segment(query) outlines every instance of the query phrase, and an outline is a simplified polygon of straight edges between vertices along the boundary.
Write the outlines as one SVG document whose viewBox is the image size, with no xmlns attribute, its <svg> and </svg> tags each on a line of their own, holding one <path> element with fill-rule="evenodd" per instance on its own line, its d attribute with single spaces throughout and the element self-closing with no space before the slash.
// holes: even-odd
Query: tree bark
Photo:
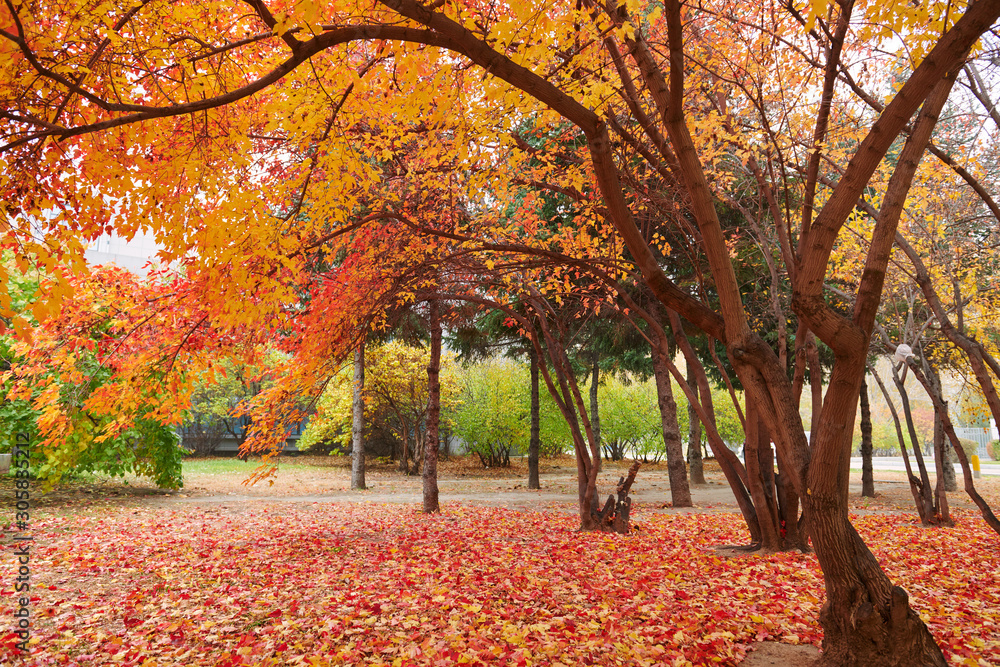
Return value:
<svg viewBox="0 0 1000 667">
<path fill-rule="evenodd" d="M 657 399 L 661 420 L 662 431 L 668 465 L 668 475 L 673 507 L 689 507 L 693 505 L 689 487 L 677 417 L 677 408 L 672 390 L 670 372 L 665 363 L 665 340 L 654 339 L 654 343 L 651 347 L 651 357 L 657 394 Z"/>
<path fill-rule="evenodd" d="M 704 476 L 701 437 L 701 424 L 694 406 L 689 402 L 687 407 L 689 424 L 687 459 L 689 469 L 690 483 L 694 485 L 705 485 L 706 481 Z M 687 373 L 687 380 L 689 385 L 696 386 L 693 367 L 688 364 Z"/>
<path fill-rule="evenodd" d="M 530 408 L 530 433 L 528 459 L 529 478 L 528 483 L 528 489 L 540 489 L 539 462 L 540 438 L 540 408 L 538 355 L 533 345 L 529 350 L 531 387 Z"/>
<path fill-rule="evenodd" d="M 939 511 L 944 519 L 950 522 L 947 509 L 947 500 L 946 493 L 956 491 L 957 487 L 954 467 L 952 463 L 951 448 L 945 445 L 946 440 L 941 411 L 948 412 L 948 402 L 944 401 L 941 380 L 936 368 L 932 365 L 921 347 L 921 364 L 924 372 L 923 376 L 930 384 L 930 390 L 939 397 L 939 404 L 935 404 L 935 410 L 933 442 L 937 475 L 936 493 L 938 500 Z M 937 409 L 940 404 L 941 410 Z"/>
<path fill-rule="evenodd" d="M 599 377 L 599 354 L 596 349 L 592 353 L 592 373 L 589 391 L 590 408 L 591 418 L 591 427 L 598 451 L 600 451 L 601 447 L 599 403 L 598 397 Z"/>
<path fill-rule="evenodd" d="M 873 449 L 871 413 L 866 381 L 862 379 L 860 394 L 860 403 L 861 421 L 860 425 L 861 433 L 862 481 L 862 497 L 875 497 L 872 458 Z"/>
<path fill-rule="evenodd" d="M 924 504 L 922 500 L 922 492 L 920 479 L 913 475 L 906 444 L 898 414 L 890 395 L 880 377 L 872 369 L 872 374 L 886 402 L 892 417 L 909 485 L 916 509 L 923 522 Z"/>
<path fill-rule="evenodd" d="M 354 364 L 352 413 L 352 457 L 351 488 L 357 490 L 366 488 L 365 475 L 364 428 L 364 399 L 363 394 L 365 377 L 364 343 L 362 342 L 354 352 Z"/>
<path fill-rule="evenodd" d="M 422 478 L 423 486 L 423 513 L 435 513 L 440 511 L 437 472 L 439 440 L 440 394 L 440 367 L 442 335 L 438 300 L 430 300 L 430 327 L 431 339 L 429 364 L 427 368 L 428 380 L 428 399 L 427 422 L 425 435 Z"/>
<path fill-rule="evenodd" d="M 935 499 L 940 522 L 948 525 L 952 525 L 947 497 L 947 481 L 946 470 L 951 467 L 951 485 L 955 487 L 954 470 L 946 455 L 944 430 L 941 415 L 935 411 L 933 442 L 935 462 L 937 472 L 935 488 Z"/>
<path fill-rule="evenodd" d="M 905 386 L 905 374 L 901 377 L 893 367 L 893 379 L 900 397 L 903 414 L 918 470 L 920 483 L 919 487 L 920 491 L 921 515 L 922 522 L 926 525 L 934 524 L 936 515 L 930 482 L 923 457 L 922 448 L 915 430 L 908 395 Z"/>
<path fill-rule="evenodd" d="M 773 476 L 765 473 L 765 459 L 767 473 L 771 473 L 771 452 L 770 439 L 753 402 L 748 401 L 746 407 L 746 426 L 744 454 L 749 491 L 756 507 L 761 533 L 761 548 L 767 552 L 781 551 L 782 543 L 777 508 L 773 485 Z"/>
<path fill-rule="evenodd" d="M 941 416 L 941 420 L 944 431 L 950 441 L 962 467 L 965 490 L 979 509 L 987 525 L 998 534 L 1000 534 L 1000 520 L 996 517 L 988 503 L 978 492 L 975 488 L 971 468 L 967 457 L 956 434 L 945 404 L 939 392 L 935 391 L 916 365 L 910 366 L 918 380 L 927 390 L 936 410 Z"/>
</svg>

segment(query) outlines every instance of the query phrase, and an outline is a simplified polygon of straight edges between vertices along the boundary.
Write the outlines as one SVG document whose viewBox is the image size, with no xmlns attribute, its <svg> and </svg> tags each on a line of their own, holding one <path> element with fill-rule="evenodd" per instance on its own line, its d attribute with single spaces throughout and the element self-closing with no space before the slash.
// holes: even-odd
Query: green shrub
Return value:
<svg viewBox="0 0 1000 667">
<path fill-rule="evenodd" d="M 978 454 L 979 445 L 976 441 L 964 438 L 959 438 L 959 441 L 965 453 L 967 459 L 971 460 L 971 457 Z"/>
</svg>

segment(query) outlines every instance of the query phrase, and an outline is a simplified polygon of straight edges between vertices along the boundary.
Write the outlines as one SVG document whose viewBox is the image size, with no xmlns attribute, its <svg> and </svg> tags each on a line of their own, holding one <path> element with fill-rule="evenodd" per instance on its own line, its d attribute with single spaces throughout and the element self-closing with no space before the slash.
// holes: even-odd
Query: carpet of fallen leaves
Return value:
<svg viewBox="0 0 1000 667">
<path fill-rule="evenodd" d="M 453 505 L 440 515 L 425 516 L 411 506 L 362 504 L 260 504 L 209 507 L 108 507 L 98 512 L 48 515 L 35 519 L 32 570 L 32 651 L 25 665 L 215 665 L 441 665 L 464 664 L 549 665 L 737 665 L 752 642 L 763 639 L 820 644 L 818 614 L 823 593 L 821 577 L 813 555 L 787 554 L 722 557 L 713 547 L 745 539 L 739 515 L 637 513 L 638 530 L 629 536 L 579 534 L 573 516 Z M 998 540 L 975 514 L 962 512 L 954 529 L 924 529 L 907 515 L 856 516 L 855 523 L 893 579 L 905 587 L 953 665 L 1000 665 L 1000 572 L 996 558 Z M 1 598 L 9 620 L 15 603 L 9 586 Z M 14 657 L 8 636 L 0 661 Z"/>
</svg>

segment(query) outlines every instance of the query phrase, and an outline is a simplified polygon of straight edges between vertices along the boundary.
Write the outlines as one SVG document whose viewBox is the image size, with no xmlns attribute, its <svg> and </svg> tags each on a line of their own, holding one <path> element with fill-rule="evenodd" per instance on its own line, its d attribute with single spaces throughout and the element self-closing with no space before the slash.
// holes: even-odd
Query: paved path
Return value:
<svg viewBox="0 0 1000 667">
<path fill-rule="evenodd" d="M 905 472 L 905 467 L 902 458 L 892 457 L 873 457 L 873 470 L 897 471 Z M 981 474 L 984 476 L 1000 476 L 1000 462 L 991 461 L 981 463 Z M 851 468 L 859 471 L 862 467 L 862 459 L 859 457 L 851 457 Z M 934 469 L 933 456 L 925 458 L 925 464 L 927 464 L 930 472 Z M 962 476 L 962 470 L 960 464 L 954 464 L 957 476 Z M 911 466 L 915 468 L 916 465 L 911 456 Z"/>
</svg>

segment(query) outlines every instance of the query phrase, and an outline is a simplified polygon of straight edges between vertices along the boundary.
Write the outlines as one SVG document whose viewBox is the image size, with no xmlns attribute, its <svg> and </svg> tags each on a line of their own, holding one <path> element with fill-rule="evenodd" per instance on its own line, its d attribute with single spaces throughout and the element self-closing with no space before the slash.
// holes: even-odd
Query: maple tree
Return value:
<svg viewBox="0 0 1000 667">
<path fill-rule="evenodd" d="M 162 346 L 142 349 L 147 362 L 136 367 L 123 366 L 123 348 L 135 347 L 130 335 L 140 323 L 153 329 L 170 330 L 184 316 L 182 299 L 172 303 L 161 299 L 177 285 L 163 275 L 144 282 L 125 270 L 106 266 L 68 279 L 76 290 L 64 302 L 58 315 L 38 324 L 25 317 L 31 339 L 17 341 L 7 347 L 9 368 L 2 373 L 4 428 L 32 434 L 32 458 L 33 470 L 49 487 L 70 473 L 82 471 L 122 475 L 128 472 L 152 478 L 160 487 L 179 488 L 182 451 L 174 428 L 183 417 L 184 394 L 189 395 L 200 363 L 205 363 L 203 344 L 193 339 L 178 361 L 179 352 Z M 187 380 L 177 379 L 172 391 L 161 384 L 165 366 L 185 365 Z M 46 289 L 47 279 L 40 278 L 39 289 Z M 158 301 L 168 307 L 161 309 L 153 305 Z"/>
<path fill-rule="evenodd" d="M 165 260 L 198 253 L 191 266 L 206 308 L 227 324 L 281 329 L 310 254 L 304 248 L 332 247 L 335 232 L 360 250 L 353 291 L 334 294 L 295 323 L 325 332 L 321 340 L 301 341 L 299 367 L 258 403 L 263 407 L 313 388 L 324 350 L 352 351 L 368 307 L 352 313 L 351 300 L 373 291 L 405 296 L 432 284 L 437 254 L 484 251 L 536 222 L 499 226 L 478 192 L 498 192 L 486 181 L 508 175 L 512 120 L 531 115 L 579 140 L 570 153 L 581 169 L 552 170 L 545 185 L 578 199 L 588 224 L 563 231 L 584 252 L 609 243 L 665 307 L 722 343 L 747 396 L 748 460 L 759 466 L 747 478 L 756 511 L 773 515 L 761 524 L 764 547 L 779 548 L 766 442 L 775 441 L 786 508 L 801 504 L 826 584 L 824 659 L 831 664 L 943 664 L 944 658 L 901 587 L 893 585 L 850 522 L 845 509 L 851 432 L 872 329 L 901 212 L 932 130 L 966 56 L 1000 13 L 995 2 L 933 4 L 905 11 L 888 2 L 733 5 L 722 1 L 692 9 L 677 2 L 490 6 L 393 0 L 367 3 L 288 3 L 253 0 L 249 11 L 209 11 L 196 3 L 88 7 L 71 1 L 51 16 L 7 1 L 0 42 L 5 116 L 2 181 L 9 222 L 4 241 L 48 265 L 65 255 L 78 258 L 84 240 L 113 225 L 125 234 L 146 224 L 163 238 Z M 745 166 L 765 197 L 797 323 L 796 359 L 807 357 L 811 335 L 830 347 L 836 360 L 822 404 L 815 383 L 810 444 L 797 411 L 803 361 L 790 382 L 781 358 L 752 326 L 716 204 L 728 159 Z M 880 164 L 905 129 L 908 135 L 888 173 L 852 305 L 846 315 L 830 306 L 824 295 L 832 251 Z M 841 115 L 851 113 L 852 56 L 893 32 L 905 33 L 910 69 L 852 141 L 833 142 Z M 661 264 L 660 225 L 675 225 L 707 267 L 712 298 L 673 283 Z M 389 248 L 434 270 L 414 282 L 393 282 L 380 262 Z M 774 155 L 801 154 L 802 182 L 776 197 L 791 169 L 777 171 Z M 774 85 L 776 75 L 800 70 L 795 110 L 770 103 L 792 89 Z M 475 221 L 470 248 L 436 243 L 468 220 Z M 828 192 L 817 192 L 824 159 L 838 165 L 837 185 Z M 287 418 L 289 409 L 261 419 L 261 430 Z M 595 444 L 584 411 L 579 411 L 590 447 Z M 376 230 L 359 226 L 377 219 L 393 223 Z M 39 224 L 49 233 L 42 241 L 32 233 Z"/>
</svg>

